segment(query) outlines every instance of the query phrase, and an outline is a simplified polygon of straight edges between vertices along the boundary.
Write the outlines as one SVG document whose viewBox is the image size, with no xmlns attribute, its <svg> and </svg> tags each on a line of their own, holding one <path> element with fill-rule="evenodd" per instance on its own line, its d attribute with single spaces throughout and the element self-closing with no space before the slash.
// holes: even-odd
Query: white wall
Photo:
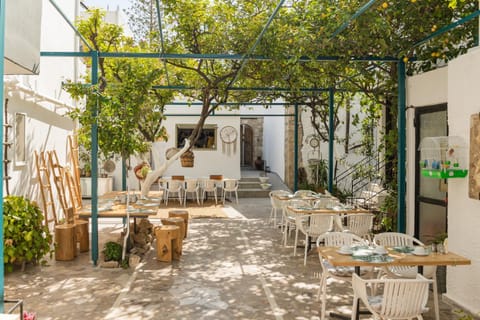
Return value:
<svg viewBox="0 0 480 320">
<path fill-rule="evenodd" d="M 407 110 L 407 123 L 406 138 L 407 148 L 406 152 L 407 166 L 407 181 L 415 181 L 415 152 L 415 137 L 414 118 L 415 112 L 414 108 L 429 106 L 437 104 L 446 103 L 448 96 L 448 68 L 441 68 L 425 73 L 407 78 L 406 91 L 406 103 L 409 108 Z M 406 198 L 406 229 L 407 233 L 413 235 L 414 231 L 415 213 L 415 185 L 412 183 L 407 183 Z"/>
<path fill-rule="evenodd" d="M 61 82 L 66 78 L 74 78 L 74 71 L 73 58 L 41 58 L 40 74 L 36 76 L 6 76 L 5 97 L 9 99 L 8 104 L 8 123 L 13 123 L 16 112 L 26 113 L 26 154 L 27 160 L 25 165 L 16 165 L 14 161 L 8 166 L 8 173 L 12 178 L 10 182 L 10 194 L 23 195 L 37 201 L 41 204 L 40 195 L 35 166 L 34 150 L 40 151 L 53 150 L 57 152 L 60 164 L 67 165 L 67 136 L 72 133 L 74 126 L 73 121 L 63 115 L 68 110 L 41 97 L 45 97 L 71 104 L 72 102 L 66 94 L 61 91 Z M 67 25 L 63 23 L 63 19 L 47 0 L 43 0 L 42 12 L 41 51 L 74 51 L 74 33 Z M 75 2 L 67 0 L 56 1 L 67 16 L 73 21 L 75 16 Z M 11 141 L 15 142 L 14 130 L 10 130 L 7 138 Z M 10 148 L 7 155 L 10 160 L 14 160 L 14 148 Z M 17 83 L 26 88 L 28 92 L 18 90 Z M 11 6 L 16 2 L 9 2 Z M 52 186 L 54 193 L 56 187 Z"/>
<path fill-rule="evenodd" d="M 480 93 L 478 89 L 478 83 L 480 83 L 480 51 L 476 49 L 450 62 L 448 67 L 432 71 L 424 74 L 409 78 L 407 82 L 407 105 L 418 107 L 448 102 L 448 114 L 449 136 L 462 136 L 469 149 L 470 137 L 470 115 L 480 112 Z M 472 260 L 471 266 L 447 267 L 447 290 L 446 297 L 457 304 L 475 314 L 480 313 L 480 279 L 478 275 L 480 271 L 480 238 L 476 236 L 480 227 L 480 201 L 468 198 L 468 178 L 463 179 L 450 179 L 448 185 L 448 249 Z M 407 131 L 407 160 L 408 164 L 407 175 L 407 182 L 414 182 L 415 158 L 414 142 L 413 109 L 409 109 L 407 115 L 408 126 Z M 414 183 L 407 183 L 407 233 L 413 233 L 414 203 Z"/>
<path fill-rule="evenodd" d="M 283 115 L 285 114 L 285 108 L 282 106 L 273 106 L 268 111 L 269 116 L 264 117 L 263 146 L 263 155 L 267 166 L 270 167 L 270 171 L 276 173 L 283 181 L 285 178 L 285 118 Z"/>
<path fill-rule="evenodd" d="M 298 165 L 306 167 L 310 181 L 314 181 L 314 178 L 309 170 L 308 159 L 316 158 L 320 158 L 328 161 L 329 157 L 329 142 L 320 141 L 320 154 L 318 154 L 318 147 L 315 151 L 306 141 L 307 137 L 312 134 L 317 134 L 311 123 L 311 113 L 310 108 L 302 108 L 301 116 L 304 134 L 304 141 L 299 141 L 299 143 L 303 143 L 303 147 L 301 150 L 304 163 Z M 365 157 L 352 151 L 346 154 L 345 151 L 344 143 L 340 143 L 334 142 L 334 161 L 336 161 L 337 175 L 343 172 L 359 161 Z M 342 122 L 338 124 L 335 133 L 336 140 L 339 139 L 345 139 L 346 129 L 345 123 L 346 113 L 345 108 L 338 111 L 339 118 Z M 349 148 L 359 143 L 362 136 L 360 129 L 350 124 L 349 144 Z M 351 116 L 358 114 L 362 117 L 361 109 L 359 101 L 360 97 L 356 97 L 352 102 L 350 112 Z M 338 188 L 348 191 L 351 191 L 351 181 L 350 177 L 348 177 L 339 182 Z"/>
<path fill-rule="evenodd" d="M 191 168 L 181 166 L 180 159 L 172 164 L 165 172 L 162 176 L 167 177 L 174 175 L 181 175 L 194 178 L 207 177 L 212 174 L 221 174 L 227 178 L 241 179 L 240 164 L 240 116 L 220 116 L 221 112 L 226 113 L 220 110 L 215 116 L 209 116 L 204 124 L 209 125 L 217 125 L 217 146 L 216 150 L 207 150 L 193 149 L 194 155 L 194 166 Z M 154 146 L 154 150 L 160 158 L 160 163 L 165 162 L 165 151 L 170 148 L 175 147 L 176 135 L 176 124 L 188 124 L 195 125 L 199 118 L 198 114 L 200 110 L 200 106 L 172 106 L 167 108 L 165 126 L 169 135 L 169 142 L 157 142 Z M 226 147 L 224 151 L 219 134 L 221 129 L 227 125 L 232 126 L 237 129 L 236 151 L 233 153 L 233 144 L 229 156 Z M 114 174 L 114 190 L 121 190 L 121 171 L 117 165 L 117 169 Z M 129 174 L 129 186 L 133 189 L 139 189 L 139 185 L 138 181 L 133 174 Z M 132 159 L 132 167 L 134 167 L 142 160 L 138 159 Z"/>
<path fill-rule="evenodd" d="M 450 179 L 448 186 L 448 222 L 449 248 L 453 251 L 472 259 L 472 266 L 449 267 L 447 274 L 447 297 L 470 310 L 475 314 L 480 313 L 480 258 L 480 239 L 477 235 L 480 228 L 480 201 L 468 198 L 468 178 L 463 179 Z M 463 137 L 467 144 L 469 150 L 470 144 L 470 115 L 480 113 L 480 92 L 478 88 L 480 81 L 480 52 L 477 48 L 449 63 L 448 72 L 448 118 L 450 135 Z"/>
</svg>

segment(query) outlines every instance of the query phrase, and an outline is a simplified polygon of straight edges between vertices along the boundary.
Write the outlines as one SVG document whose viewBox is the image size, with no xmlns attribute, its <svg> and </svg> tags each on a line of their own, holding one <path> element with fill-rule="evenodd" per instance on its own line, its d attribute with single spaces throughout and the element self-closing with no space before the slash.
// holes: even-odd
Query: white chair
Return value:
<svg viewBox="0 0 480 320">
<path fill-rule="evenodd" d="M 412 247 L 415 246 L 423 246 L 424 244 L 419 240 L 412 236 L 406 234 L 394 232 L 387 232 L 374 235 L 373 243 L 387 247 L 404 246 Z M 417 268 L 415 267 L 397 266 L 393 267 L 382 268 L 383 273 L 379 274 L 379 276 L 386 275 L 393 278 L 415 278 L 417 274 Z M 425 266 L 423 269 L 423 275 L 427 278 L 432 280 L 435 315 L 436 320 L 440 320 L 439 312 L 438 291 L 436 277 L 436 266 Z"/>
<path fill-rule="evenodd" d="M 341 227 L 344 229 L 342 231 L 354 233 L 362 238 L 367 240 L 371 242 L 371 237 L 370 235 L 372 231 L 373 227 L 373 223 L 375 215 L 370 213 L 355 213 L 351 214 L 344 215 L 345 222 L 346 220 L 346 225 Z"/>
<path fill-rule="evenodd" d="M 290 207 L 294 208 L 299 207 L 310 207 L 310 203 L 306 201 L 297 199 L 293 199 L 285 202 L 284 207 L 282 211 L 283 219 L 283 238 L 284 246 L 288 245 L 287 244 L 287 238 L 289 234 L 296 226 L 296 217 L 300 214 L 297 214 L 293 211 L 288 208 Z"/>
<path fill-rule="evenodd" d="M 305 236 L 304 264 L 306 264 L 308 249 L 310 242 L 310 238 L 316 238 L 327 232 L 332 231 L 333 227 L 333 223 L 336 215 L 332 214 L 313 214 L 309 215 L 297 215 L 296 218 L 295 243 L 294 246 L 294 257 L 296 254 L 296 250 L 298 239 L 298 234 L 300 230 Z"/>
<path fill-rule="evenodd" d="M 230 193 L 230 197 L 233 192 L 235 195 L 237 205 L 238 203 L 238 191 L 237 193 L 239 183 L 237 179 L 225 179 L 223 182 L 223 204 L 225 204 L 226 192 Z"/>
<path fill-rule="evenodd" d="M 196 196 L 197 204 L 200 204 L 199 195 L 199 183 L 197 179 L 186 179 L 184 185 L 184 193 L 183 191 L 184 197 L 184 206 L 186 206 L 187 196 L 187 194 L 191 193 L 192 194 L 195 196 Z"/>
<path fill-rule="evenodd" d="M 218 181 L 217 180 L 207 179 L 203 181 L 202 194 L 202 203 L 208 194 L 208 193 L 212 193 L 214 197 L 215 201 L 215 205 L 217 205 L 217 185 Z"/>
<path fill-rule="evenodd" d="M 423 319 L 422 314 L 427 311 L 426 305 L 428 298 L 429 284 L 433 281 L 427 279 L 418 273 L 414 279 L 363 279 L 356 274 L 352 275 L 352 285 L 354 293 L 354 299 L 352 311 L 352 320 L 358 312 L 358 301 L 360 300 L 372 314 L 375 319 L 411 319 L 415 318 L 419 319 Z M 367 290 L 368 287 L 383 287 L 382 293 L 373 295 L 369 294 Z"/>
<path fill-rule="evenodd" d="M 168 205 L 168 200 L 171 195 L 176 195 L 181 205 L 182 204 L 183 188 L 184 184 L 182 180 L 168 180 L 167 183 L 165 191 L 165 204 Z"/>
<path fill-rule="evenodd" d="M 312 196 L 316 195 L 317 193 L 311 190 L 298 190 L 294 193 L 294 197 L 299 197 L 297 198 Z"/>
<path fill-rule="evenodd" d="M 342 281 L 351 282 L 352 276 L 354 273 L 354 267 L 334 267 L 325 259 L 319 254 L 320 263 L 322 271 L 317 299 L 321 300 L 321 319 L 324 320 L 326 313 L 326 305 L 327 283 L 328 277 Z M 318 237 L 316 243 L 317 247 L 321 246 L 321 245 L 329 247 L 337 247 L 357 245 L 367 245 L 367 243 L 361 238 L 351 233 L 339 232 L 330 232 L 322 234 Z"/>
<path fill-rule="evenodd" d="M 277 196 L 286 196 L 290 194 L 290 192 L 283 190 L 274 190 L 269 193 L 269 194 L 271 205 L 272 206 L 269 218 L 269 222 L 273 220 L 273 226 L 276 227 L 277 225 L 277 210 L 283 210 L 284 204 L 287 201 L 283 200 L 279 200 Z M 283 213 L 281 216 L 282 222 L 280 223 L 283 223 Z"/>
</svg>

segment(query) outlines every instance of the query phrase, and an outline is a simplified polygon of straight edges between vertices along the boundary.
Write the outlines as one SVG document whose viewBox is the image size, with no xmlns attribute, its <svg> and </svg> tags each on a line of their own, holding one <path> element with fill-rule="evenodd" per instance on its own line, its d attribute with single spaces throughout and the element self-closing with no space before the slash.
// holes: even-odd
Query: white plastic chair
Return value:
<svg viewBox="0 0 480 320">
<path fill-rule="evenodd" d="M 202 190 L 202 203 L 210 191 L 213 195 L 215 200 L 215 204 L 217 204 L 217 185 L 218 181 L 217 180 L 207 179 L 208 180 L 204 180 Z"/>
<path fill-rule="evenodd" d="M 304 197 L 313 196 L 317 194 L 317 193 L 311 190 L 297 190 L 294 194 L 295 197 Z"/>
<path fill-rule="evenodd" d="M 187 179 L 186 181 L 185 179 L 184 190 L 184 206 L 186 206 L 187 196 L 187 194 L 191 193 L 192 194 L 195 196 L 196 196 L 197 204 L 200 204 L 199 195 L 199 183 L 197 179 Z"/>
<path fill-rule="evenodd" d="M 290 192 L 283 190 L 274 190 L 269 193 L 269 194 L 271 205 L 272 207 L 270 212 L 269 221 L 273 221 L 273 226 L 276 227 L 277 225 L 277 210 L 283 210 L 284 204 L 286 201 L 278 199 L 276 196 L 286 196 L 290 194 Z M 283 224 L 283 215 L 281 215 L 282 222 Z"/>
<path fill-rule="evenodd" d="M 352 320 L 358 311 L 358 304 L 359 298 L 376 319 L 411 319 L 415 318 L 419 319 L 423 319 L 422 314 L 427 311 L 426 305 L 428 298 L 429 284 L 433 281 L 427 279 L 418 273 L 414 279 L 363 279 L 356 274 L 352 275 L 352 285 L 354 293 L 354 299 L 352 311 Z M 368 293 L 367 287 L 383 287 L 381 295 L 372 295 Z"/>
<path fill-rule="evenodd" d="M 417 246 L 425 246 L 422 242 L 414 237 L 406 234 L 394 232 L 387 232 L 374 235 L 373 243 L 387 247 L 404 246 L 412 247 Z M 393 278 L 415 278 L 417 274 L 417 267 L 397 266 L 391 266 L 393 267 L 382 268 L 383 273 L 380 273 L 379 276 L 386 275 Z M 432 280 L 435 315 L 436 320 L 440 320 L 439 312 L 438 291 L 436 277 L 436 266 L 425 266 L 423 269 L 423 275 L 427 278 Z"/>
<path fill-rule="evenodd" d="M 354 213 L 345 215 L 346 225 L 344 226 L 342 231 L 354 233 L 362 238 L 367 240 L 371 242 L 371 237 L 370 235 L 372 231 L 374 219 L 375 215 L 370 213 Z"/>
<path fill-rule="evenodd" d="M 168 180 L 167 183 L 165 191 L 165 204 L 168 205 L 168 200 L 171 195 L 176 195 L 181 205 L 182 203 L 183 181 L 179 180 Z"/>
<path fill-rule="evenodd" d="M 282 210 L 283 220 L 283 238 L 284 246 L 288 245 L 287 244 L 287 238 L 289 234 L 292 230 L 296 228 L 296 217 L 304 214 L 297 214 L 293 211 L 288 208 L 289 207 L 295 208 L 298 207 L 310 207 L 310 203 L 306 201 L 297 199 L 293 199 L 285 202 L 284 205 L 284 209 Z M 296 252 L 294 248 L 294 253 Z M 295 245 L 296 248 L 296 242 Z"/>
<path fill-rule="evenodd" d="M 296 250 L 298 239 L 298 234 L 300 230 L 305 236 L 304 264 L 305 266 L 306 264 L 309 243 L 309 239 L 318 237 L 327 232 L 332 231 L 333 227 L 334 220 L 336 215 L 332 214 L 313 214 L 309 215 L 297 215 L 296 220 L 295 240 L 294 249 L 294 257 L 296 254 Z"/>
<path fill-rule="evenodd" d="M 230 193 L 230 196 L 233 192 L 235 195 L 237 205 L 238 203 L 238 191 L 237 193 L 239 183 L 237 179 L 225 179 L 223 182 L 223 204 L 225 204 L 226 192 Z"/>
<path fill-rule="evenodd" d="M 334 267 L 325 259 L 324 259 L 319 252 L 319 257 L 322 271 L 317 299 L 321 300 L 321 319 L 324 320 L 326 313 L 326 305 L 327 283 L 328 277 L 342 281 L 351 282 L 352 276 L 355 272 L 353 267 Z M 339 232 L 329 232 L 323 234 L 318 237 L 316 243 L 317 247 L 321 246 L 321 245 L 329 247 L 337 247 L 357 245 L 367 245 L 367 243 L 361 238 L 351 233 Z"/>
</svg>

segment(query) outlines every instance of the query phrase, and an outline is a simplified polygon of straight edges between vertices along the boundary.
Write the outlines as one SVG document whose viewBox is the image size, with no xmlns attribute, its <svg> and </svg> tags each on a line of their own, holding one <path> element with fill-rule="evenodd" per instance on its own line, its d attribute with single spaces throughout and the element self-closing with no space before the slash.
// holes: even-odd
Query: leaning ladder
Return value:
<svg viewBox="0 0 480 320">
<path fill-rule="evenodd" d="M 82 202 L 80 182 L 79 152 L 77 137 L 76 134 L 72 136 L 68 136 L 67 150 L 67 154 L 69 155 L 71 167 L 71 173 L 68 169 L 66 172 L 67 186 L 71 195 L 71 199 L 73 207 L 77 209 L 82 208 Z"/>
<path fill-rule="evenodd" d="M 48 169 L 44 152 L 39 153 L 35 150 L 35 162 L 36 166 L 38 183 L 39 183 L 45 219 L 45 225 L 48 226 L 52 221 L 56 226 L 58 222 L 56 214 L 55 205 L 53 199 L 53 194 L 50 182 L 50 173 Z"/>
<path fill-rule="evenodd" d="M 67 210 L 68 208 L 67 199 L 64 184 L 64 169 L 59 163 L 58 157 L 56 151 L 47 151 L 48 157 L 48 165 L 49 169 L 53 176 L 53 180 L 55 184 L 60 204 L 65 218 L 68 216 Z"/>
</svg>

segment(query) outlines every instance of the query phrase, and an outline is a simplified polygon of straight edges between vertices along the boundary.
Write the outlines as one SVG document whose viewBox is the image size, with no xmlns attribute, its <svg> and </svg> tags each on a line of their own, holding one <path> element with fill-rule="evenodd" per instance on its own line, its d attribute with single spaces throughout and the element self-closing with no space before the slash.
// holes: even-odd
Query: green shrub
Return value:
<svg viewBox="0 0 480 320">
<path fill-rule="evenodd" d="M 52 256 L 53 250 L 51 249 L 52 237 L 47 226 L 43 225 L 44 220 L 44 216 L 37 204 L 21 196 L 8 196 L 4 198 L 3 206 L 4 214 L 3 226 L 4 238 L 4 259 L 5 269 L 11 273 L 15 264 L 22 264 L 22 270 L 26 263 L 36 263 L 40 262 L 45 263 L 44 256 L 48 253 Z"/>
<path fill-rule="evenodd" d="M 122 245 L 119 244 L 111 241 L 106 243 L 103 252 L 104 253 L 105 261 L 116 261 L 121 262 L 122 256 Z"/>
</svg>

